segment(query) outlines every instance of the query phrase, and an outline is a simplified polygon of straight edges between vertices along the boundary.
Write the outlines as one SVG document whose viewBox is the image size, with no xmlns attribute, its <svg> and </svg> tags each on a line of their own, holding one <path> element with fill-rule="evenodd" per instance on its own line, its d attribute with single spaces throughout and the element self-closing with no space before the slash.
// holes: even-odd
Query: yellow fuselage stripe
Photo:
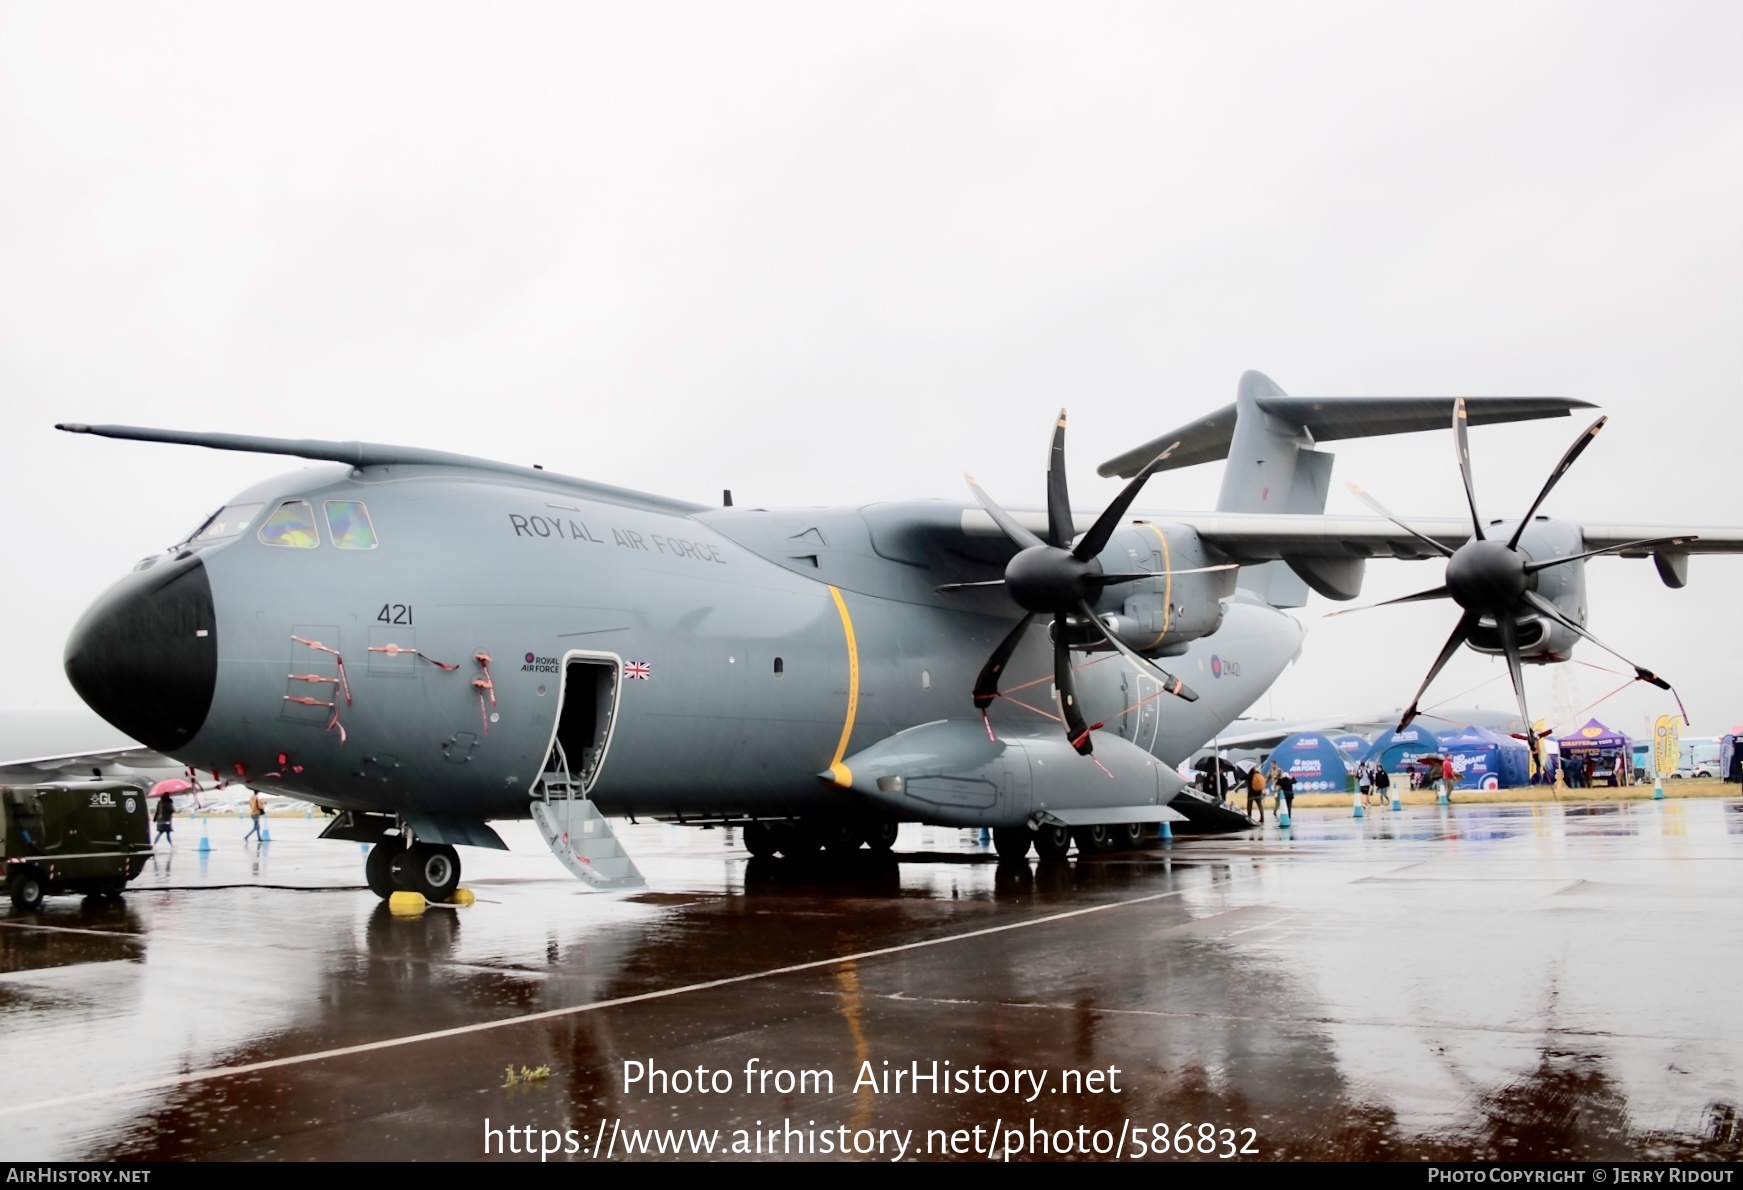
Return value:
<svg viewBox="0 0 1743 1190">
<path fill-rule="evenodd" d="M 855 633 L 851 618 L 841 592 L 831 584 L 829 589 L 842 622 L 845 638 L 849 671 L 848 699 L 845 719 L 839 741 L 829 768 L 839 785 L 846 786 L 851 783 L 851 773 L 841 763 L 846 753 L 856 718 L 859 693 L 859 663 Z"/>
<path fill-rule="evenodd" d="M 1170 551 L 1166 535 L 1152 524 L 1144 522 L 1145 527 L 1154 532 L 1160 542 L 1165 576 L 1164 605 L 1161 631 L 1148 647 L 1154 647 L 1161 642 L 1169 630 L 1172 605 L 1171 591 L 1172 583 Z"/>
</svg>

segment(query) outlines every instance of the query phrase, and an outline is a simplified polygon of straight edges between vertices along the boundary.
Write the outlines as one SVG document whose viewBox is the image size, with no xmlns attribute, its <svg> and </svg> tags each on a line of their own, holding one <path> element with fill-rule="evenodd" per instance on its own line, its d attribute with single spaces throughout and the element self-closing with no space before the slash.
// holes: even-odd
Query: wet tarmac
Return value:
<svg viewBox="0 0 1743 1190">
<path fill-rule="evenodd" d="M 192 823 L 120 903 L 52 897 L 41 913 L 0 916 L 0 1149 L 9 1159 L 479 1159 L 615 1159 L 712 1147 L 715 1155 L 999 1158 L 1072 1157 L 1221 1158 L 1494 1159 L 1738 1158 L 1743 1048 L 1743 813 L 1735 800 L 1590 805 L 1426 807 L 1394 812 L 1303 811 L 1291 830 L 1175 841 L 1171 848 L 1045 866 L 1001 867 L 973 833 L 905 827 L 893 858 L 803 865 L 751 860 L 729 830 L 627 826 L 622 838 L 651 881 L 648 893 L 600 896 L 571 881 L 524 824 L 507 824 L 512 853 L 463 852 L 477 905 L 397 919 L 361 886 L 361 848 L 314 840 L 320 821 L 274 820 L 265 846 L 243 845 L 238 821 L 213 820 L 207 854 Z"/>
</svg>

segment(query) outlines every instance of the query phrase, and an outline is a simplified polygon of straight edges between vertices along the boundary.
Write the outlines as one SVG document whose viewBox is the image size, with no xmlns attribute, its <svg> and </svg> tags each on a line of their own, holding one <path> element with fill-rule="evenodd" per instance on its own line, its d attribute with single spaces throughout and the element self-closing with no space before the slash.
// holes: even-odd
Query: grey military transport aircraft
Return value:
<svg viewBox="0 0 1743 1190">
<path fill-rule="evenodd" d="M 1344 601 L 1358 596 L 1367 558 L 1449 557 L 1444 595 L 1464 611 L 1431 676 L 1461 643 L 1520 661 L 1559 661 L 1586 631 L 1585 558 L 1601 552 L 1653 556 L 1667 585 L 1682 586 L 1690 552 L 1743 552 L 1743 531 L 1574 524 L 1534 514 L 1598 425 L 1587 431 L 1519 522 L 1469 521 L 1323 516 L 1333 458 L 1317 442 L 1452 427 L 1470 490 L 1463 426 L 1566 415 L 1585 403 L 1561 398 L 1298 398 L 1249 371 L 1233 404 L 1102 466 L 1132 481 L 1099 517 L 1074 514 L 1065 488 L 1063 413 L 1054 430 L 1043 511 L 1007 512 L 970 479 L 974 503 L 923 501 L 811 510 L 709 507 L 509 464 L 407 447 L 74 424 L 63 431 L 290 456 L 335 464 L 269 479 L 235 496 L 179 544 L 144 559 L 87 610 L 66 644 L 65 671 L 83 700 L 132 739 L 204 773 L 315 802 L 336 812 L 322 837 L 373 843 L 365 867 L 372 890 L 446 897 L 461 877 L 456 845 L 503 846 L 487 821 L 530 817 L 568 869 L 598 888 L 641 882 L 603 815 L 739 826 L 755 856 L 891 848 L 900 821 L 991 829 L 1001 858 L 1137 843 L 1160 822 L 1239 830 L 1249 820 L 1187 787 L 1174 767 L 1235 720 L 1299 653 L 1307 589 Z M 1154 472 L 1228 458 L 1216 512 L 1140 516 L 1129 507 Z"/>
</svg>

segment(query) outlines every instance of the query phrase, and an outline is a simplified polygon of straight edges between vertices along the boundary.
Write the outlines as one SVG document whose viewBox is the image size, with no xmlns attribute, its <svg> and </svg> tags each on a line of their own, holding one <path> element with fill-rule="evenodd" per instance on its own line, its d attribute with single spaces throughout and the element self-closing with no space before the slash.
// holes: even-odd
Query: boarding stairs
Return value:
<svg viewBox="0 0 1743 1190">
<path fill-rule="evenodd" d="M 533 821 L 556 857 L 578 878 L 597 889 L 613 891 L 645 888 L 647 882 L 616 837 L 607 819 L 584 793 L 581 783 L 573 777 L 560 744 L 556 746 L 537 787 L 531 807 Z"/>
</svg>

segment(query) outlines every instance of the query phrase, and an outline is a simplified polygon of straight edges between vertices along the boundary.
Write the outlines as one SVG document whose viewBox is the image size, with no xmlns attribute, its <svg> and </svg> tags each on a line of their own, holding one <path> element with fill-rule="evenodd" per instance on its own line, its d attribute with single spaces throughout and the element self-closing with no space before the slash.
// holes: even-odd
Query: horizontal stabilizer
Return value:
<svg viewBox="0 0 1743 1190">
<path fill-rule="evenodd" d="M 1346 439 L 1448 429 L 1456 397 L 1309 397 L 1270 395 L 1257 398 L 1258 408 L 1280 423 L 1305 430 L 1315 443 Z M 1147 464 L 1168 444 L 1178 441 L 1180 445 L 1158 469 L 1169 470 L 1228 458 L 1235 431 L 1237 406 L 1232 403 L 1193 423 L 1171 431 L 1098 466 L 1098 475 L 1130 477 Z M 1569 416 L 1572 410 L 1592 407 L 1589 402 L 1554 396 L 1495 396 L 1465 398 L 1471 426 Z"/>
</svg>

